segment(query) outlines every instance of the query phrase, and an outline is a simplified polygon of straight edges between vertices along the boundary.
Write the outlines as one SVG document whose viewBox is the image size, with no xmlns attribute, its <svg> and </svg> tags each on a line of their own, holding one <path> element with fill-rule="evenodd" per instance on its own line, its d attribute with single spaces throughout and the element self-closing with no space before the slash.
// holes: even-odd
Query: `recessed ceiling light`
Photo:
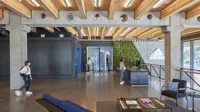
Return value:
<svg viewBox="0 0 200 112">
<path fill-rule="evenodd" d="M 94 3 L 95 7 L 100 7 L 100 0 L 94 0 Z"/>
<path fill-rule="evenodd" d="M 162 4 L 165 0 L 160 0 L 160 1 L 156 3 L 153 7 L 154 8 L 156 8 Z"/>
<path fill-rule="evenodd" d="M 135 0 L 127 0 L 127 1 L 124 7 L 127 8 L 131 5 L 130 4 Z"/>
<path fill-rule="evenodd" d="M 40 5 L 37 1 L 36 3 L 36 0 L 30 0 L 32 4 L 33 3 L 35 6 L 40 7 Z"/>
<path fill-rule="evenodd" d="M 69 7 L 70 5 L 69 0 L 63 0 L 64 3 L 66 7 Z"/>
</svg>

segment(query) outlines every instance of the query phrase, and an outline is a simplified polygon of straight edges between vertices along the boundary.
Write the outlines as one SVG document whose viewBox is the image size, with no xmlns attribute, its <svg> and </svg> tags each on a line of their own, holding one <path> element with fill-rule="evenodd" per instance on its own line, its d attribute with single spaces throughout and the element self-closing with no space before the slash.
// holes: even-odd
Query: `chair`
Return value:
<svg viewBox="0 0 200 112">
<path fill-rule="evenodd" d="M 177 105 L 177 99 L 185 97 L 187 102 L 187 107 L 188 105 L 188 101 L 186 93 L 186 89 L 187 81 L 184 80 L 174 79 L 173 78 L 172 82 L 178 82 L 178 87 L 176 91 L 172 90 L 167 90 L 169 89 L 164 90 L 163 88 L 165 87 L 169 87 L 165 85 L 163 86 L 162 87 L 161 93 L 160 100 L 162 99 L 162 95 L 166 96 L 170 98 L 172 98 L 176 100 L 176 107 Z"/>
</svg>

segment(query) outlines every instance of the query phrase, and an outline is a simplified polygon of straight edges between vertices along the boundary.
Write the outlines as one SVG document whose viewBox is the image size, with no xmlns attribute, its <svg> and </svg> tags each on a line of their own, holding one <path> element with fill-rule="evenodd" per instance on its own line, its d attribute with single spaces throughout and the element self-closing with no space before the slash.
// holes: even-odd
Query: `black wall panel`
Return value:
<svg viewBox="0 0 200 112">
<path fill-rule="evenodd" d="M 7 40 L 1 40 L 0 38 L 0 76 L 8 76 L 10 73 L 10 68 L 9 53 L 9 41 Z"/>
<path fill-rule="evenodd" d="M 28 46 L 28 58 L 32 63 L 32 74 L 35 75 L 49 75 L 53 76 L 68 75 L 72 75 L 72 41 L 74 40 L 56 40 L 54 41 L 44 40 L 42 41 L 29 41 Z"/>
</svg>

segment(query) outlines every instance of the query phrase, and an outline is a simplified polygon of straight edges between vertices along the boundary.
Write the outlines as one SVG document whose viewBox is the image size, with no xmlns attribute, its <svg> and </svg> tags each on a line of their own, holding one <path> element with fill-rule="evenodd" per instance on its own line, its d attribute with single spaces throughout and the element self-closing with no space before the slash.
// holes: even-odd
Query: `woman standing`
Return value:
<svg viewBox="0 0 200 112">
<path fill-rule="evenodd" d="M 32 80 L 31 72 L 30 65 L 31 65 L 30 61 L 25 61 L 25 66 L 23 66 L 20 70 L 20 74 L 24 81 L 24 85 L 18 90 L 15 91 L 15 93 L 17 96 L 21 96 L 22 94 L 22 90 L 26 88 L 26 95 L 32 95 L 32 92 L 29 91 L 30 84 L 30 80 Z"/>
<path fill-rule="evenodd" d="M 88 59 L 87 65 L 88 69 L 88 72 L 92 71 L 91 70 L 92 63 L 89 56 Z"/>
<path fill-rule="evenodd" d="M 124 59 L 122 57 L 120 60 L 120 85 L 123 85 L 125 83 L 124 80 L 124 73 L 126 69 L 124 62 Z"/>
</svg>

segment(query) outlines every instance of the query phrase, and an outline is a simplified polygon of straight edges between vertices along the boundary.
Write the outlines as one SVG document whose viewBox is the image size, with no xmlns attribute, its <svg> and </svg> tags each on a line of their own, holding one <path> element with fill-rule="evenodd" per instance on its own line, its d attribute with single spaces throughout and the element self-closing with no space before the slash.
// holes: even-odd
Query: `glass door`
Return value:
<svg viewBox="0 0 200 112">
<path fill-rule="evenodd" d="M 92 70 L 95 71 L 102 71 L 109 70 L 113 70 L 113 56 L 112 47 L 88 47 L 87 50 L 87 60 L 88 62 L 88 57 L 89 57 L 92 63 Z"/>
</svg>

